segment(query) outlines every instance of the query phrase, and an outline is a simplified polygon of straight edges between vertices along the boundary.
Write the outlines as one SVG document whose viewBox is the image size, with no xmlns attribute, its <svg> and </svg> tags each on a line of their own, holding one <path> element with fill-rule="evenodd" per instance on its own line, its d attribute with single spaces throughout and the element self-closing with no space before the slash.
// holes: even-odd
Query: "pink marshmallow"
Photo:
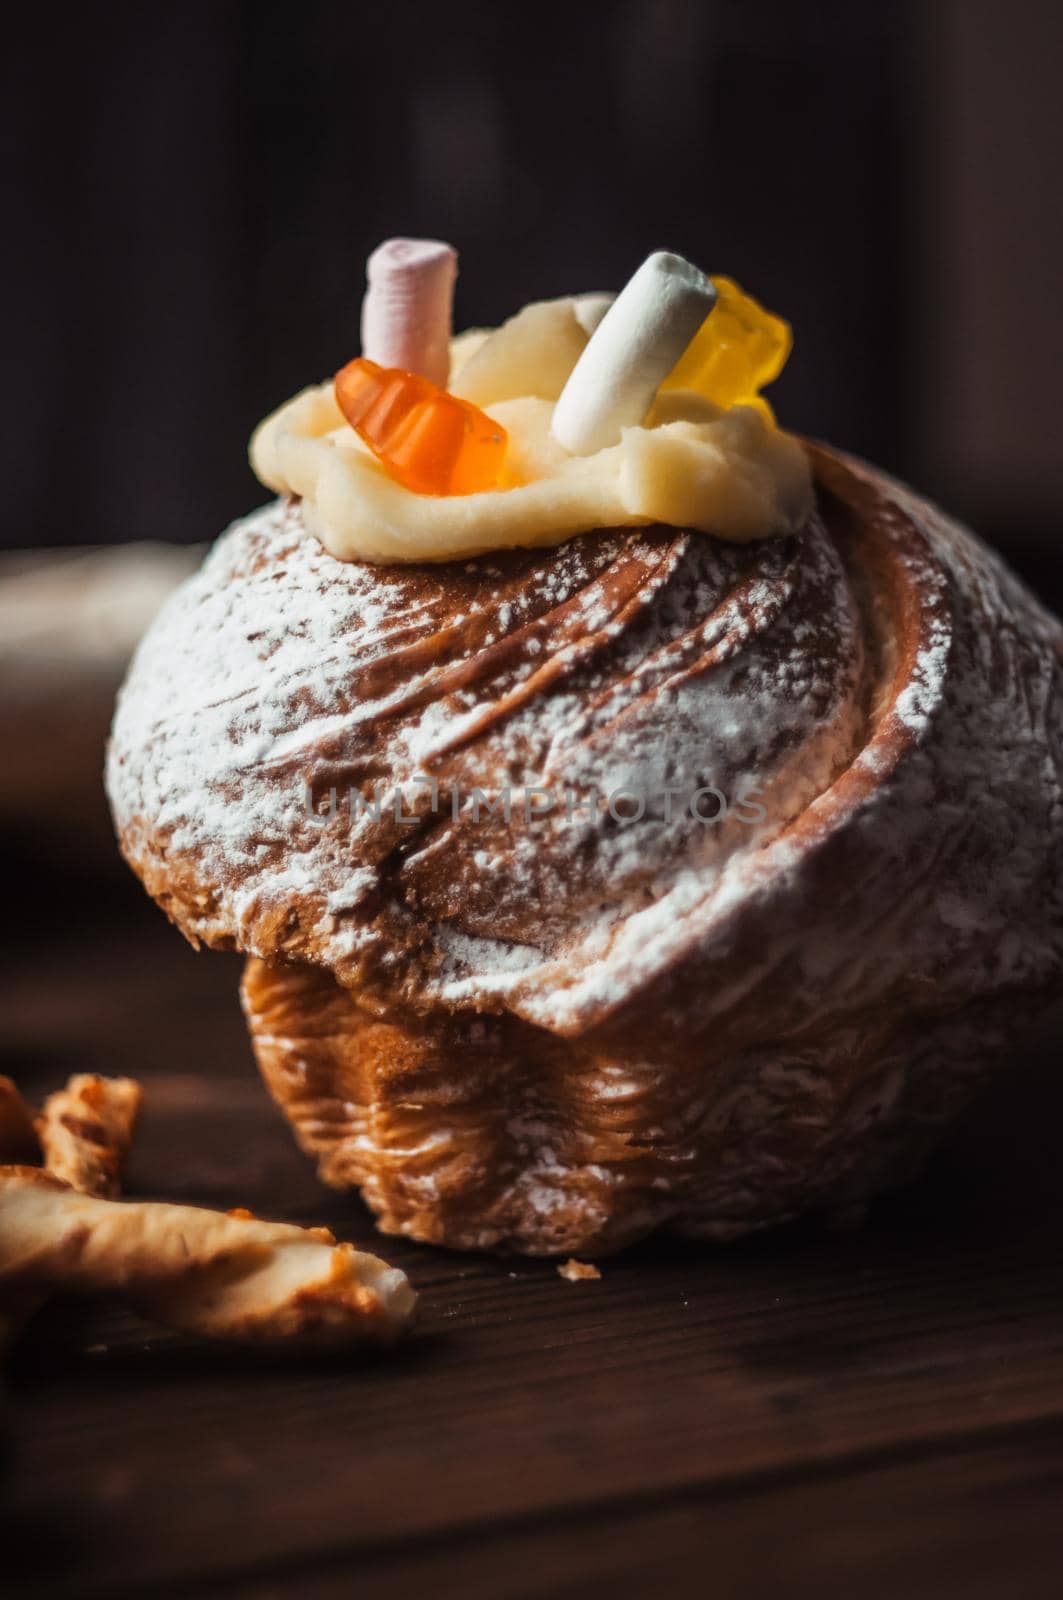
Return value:
<svg viewBox="0 0 1063 1600">
<path fill-rule="evenodd" d="M 362 307 L 361 327 L 362 355 L 384 367 L 396 367 L 422 375 L 443 388 L 448 382 L 453 290 L 457 273 L 457 254 L 450 246 L 440 241 L 397 238 L 383 242 L 367 259 L 367 288 Z"/>
</svg>

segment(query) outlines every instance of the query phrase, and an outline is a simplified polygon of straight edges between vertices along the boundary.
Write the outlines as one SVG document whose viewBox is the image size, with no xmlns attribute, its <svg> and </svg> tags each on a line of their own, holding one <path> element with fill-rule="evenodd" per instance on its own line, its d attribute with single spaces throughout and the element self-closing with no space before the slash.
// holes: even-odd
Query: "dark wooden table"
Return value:
<svg viewBox="0 0 1063 1600">
<path fill-rule="evenodd" d="M 2 1065 L 36 1093 L 81 1068 L 142 1077 L 149 1097 L 128 1185 L 132 1193 L 224 1206 L 244 1203 L 269 1216 L 327 1224 L 405 1267 L 423 1297 L 421 1326 L 405 1348 L 375 1360 L 292 1365 L 200 1345 L 103 1306 L 53 1305 L 29 1329 L 9 1375 L 0 1533 L 0 1590 L 12 1595 L 231 1597 L 660 1595 L 686 1591 L 729 1597 L 1056 1597 L 1063 1592 L 1063 1114 L 1058 1021 L 1044 1024 L 912 1190 L 879 1203 L 863 1231 L 841 1235 L 806 1226 L 724 1249 L 660 1242 L 604 1264 L 601 1282 L 566 1283 L 550 1264 L 465 1257 L 378 1238 L 358 1201 L 322 1190 L 256 1080 L 236 1002 L 237 961 L 192 953 L 125 881 L 64 870 L 22 872 L 6 918 Z"/>
</svg>

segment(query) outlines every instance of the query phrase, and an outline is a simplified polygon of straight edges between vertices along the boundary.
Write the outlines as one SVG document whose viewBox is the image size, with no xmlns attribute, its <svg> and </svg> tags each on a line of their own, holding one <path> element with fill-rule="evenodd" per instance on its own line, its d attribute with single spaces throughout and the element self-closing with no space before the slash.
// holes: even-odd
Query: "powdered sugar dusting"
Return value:
<svg viewBox="0 0 1063 1600">
<path fill-rule="evenodd" d="M 786 826 L 852 757 L 863 721 L 862 653 L 856 608 L 831 545 L 816 523 L 799 539 L 743 550 L 673 531 L 599 535 L 554 552 L 470 563 L 441 583 L 439 568 L 395 571 L 336 562 L 302 531 L 298 508 L 278 503 L 234 526 L 201 569 L 172 599 L 139 651 L 117 713 L 108 779 L 114 810 L 132 857 L 154 856 L 170 881 L 187 862 L 199 895 L 170 894 L 173 913 L 196 936 L 270 955 L 281 930 L 285 949 L 332 966 L 345 981 L 368 982 L 371 968 L 454 1005 L 513 1004 L 549 1018 L 553 1002 L 531 1000 L 545 968 L 560 961 L 587 975 L 582 1002 L 568 980 L 556 988 L 557 1018 L 588 1001 L 613 1004 L 670 958 L 651 908 L 675 921 Z M 707 784 L 731 800 L 753 789 L 763 820 L 703 825 L 684 810 L 687 796 Z M 523 793 L 542 786 L 584 797 L 574 813 L 525 820 Z M 341 803 L 382 778 L 416 826 Z M 649 796 L 642 819 L 623 822 L 603 811 L 605 796 L 620 791 Z M 451 812 L 429 814 L 428 777 L 460 795 Z M 307 815 L 306 786 L 316 799 L 332 789 L 333 819 Z M 517 816 L 497 815 L 503 789 L 517 794 Z"/>
<path fill-rule="evenodd" d="M 127 851 L 185 930 L 209 941 L 326 965 L 345 983 L 423 1004 L 510 1010 L 554 1032 L 579 1035 L 670 974 L 722 968 L 738 940 L 756 950 L 756 964 L 705 991 L 699 1026 L 745 1005 L 767 970 L 786 970 L 793 1008 L 810 1016 L 843 991 L 886 998 L 917 968 L 943 995 L 1048 980 L 1060 964 L 1058 635 L 1053 624 L 978 543 L 910 495 L 855 475 L 892 566 L 896 615 L 868 605 L 859 552 L 814 520 L 800 537 L 741 549 L 668 529 L 594 535 L 551 552 L 483 559 L 454 568 L 390 570 L 336 562 L 305 534 L 297 506 L 278 503 L 237 524 L 167 607 L 139 651 L 117 714 L 108 783 Z M 579 810 L 526 819 L 519 797 L 533 787 L 653 796 L 637 822 Z M 730 814 L 708 827 L 660 797 L 671 785 L 682 798 L 705 784 L 725 796 Z M 383 779 L 406 820 L 341 803 Z M 331 789 L 341 797 L 335 816 L 307 815 L 305 785 L 325 812 Z M 750 822 L 732 802 L 747 787 L 763 813 Z M 428 779 L 459 800 L 434 809 Z M 513 816 L 499 814 L 504 789 L 519 796 Z"/>
</svg>

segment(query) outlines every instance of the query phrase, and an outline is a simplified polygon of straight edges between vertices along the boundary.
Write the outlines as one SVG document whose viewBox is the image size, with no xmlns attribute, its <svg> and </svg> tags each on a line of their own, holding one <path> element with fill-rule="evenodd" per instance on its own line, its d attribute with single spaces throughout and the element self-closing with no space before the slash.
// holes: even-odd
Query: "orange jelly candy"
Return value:
<svg viewBox="0 0 1063 1600">
<path fill-rule="evenodd" d="M 465 495 L 491 489 L 497 485 L 507 445 L 506 431 L 476 406 L 448 393 L 422 376 L 397 368 L 384 368 L 363 356 L 348 363 L 335 377 L 335 398 L 348 422 L 370 448 L 391 477 L 413 492 L 436 495 Z"/>
</svg>

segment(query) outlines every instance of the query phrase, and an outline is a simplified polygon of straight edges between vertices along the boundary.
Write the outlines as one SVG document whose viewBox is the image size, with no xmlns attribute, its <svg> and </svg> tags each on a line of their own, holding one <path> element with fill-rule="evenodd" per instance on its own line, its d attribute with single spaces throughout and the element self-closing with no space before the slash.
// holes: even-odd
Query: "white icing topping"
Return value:
<svg viewBox="0 0 1063 1600">
<path fill-rule="evenodd" d="M 502 486 L 473 495 L 434 496 L 412 493 L 392 479 L 346 421 L 328 383 L 302 391 L 261 424 L 251 442 L 251 462 L 262 483 L 279 493 L 302 497 L 307 525 L 339 559 L 390 562 L 441 561 L 498 549 L 556 544 L 584 530 L 663 522 L 742 542 L 796 530 L 807 519 L 812 495 L 808 462 L 799 444 L 750 406 L 724 411 L 689 390 L 662 393 L 643 425 L 625 428 L 618 443 L 585 456 L 571 456 L 550 433 L 555 403 L 588 339 L 587 328 L 602 309 L 600 296 L 595 306 L 572 298 L 530 306 L 472 348 L 462 366 L 455 355 L 454 392 L 485 408 L 510 436 Z"/>
</svg>

